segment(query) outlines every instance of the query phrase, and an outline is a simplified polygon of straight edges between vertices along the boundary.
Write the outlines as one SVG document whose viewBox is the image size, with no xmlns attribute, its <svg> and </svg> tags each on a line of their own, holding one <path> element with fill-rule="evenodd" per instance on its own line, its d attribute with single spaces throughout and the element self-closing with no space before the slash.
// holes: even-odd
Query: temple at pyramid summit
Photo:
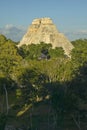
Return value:
<svg viewBox="0 0 87 130">
<path fill-rule="evenodd" d="M 69 56 L 71 51 L 74 47 L 73 46 L 70 42 L 64 35 L 65 34 L 60 33 L 57 29 L 52 20 L 53 19 L 47 18 L 37 18 L 39 19 L 34 19 L 32 23 L 28 29 L 26 34 L 23 37 L 18 46 L 19 47 L 25 44 L 26 45 L 33 44 L 31 43 L 36 44 L 40 44 L 42 42 L 49 44 L 49 43 L 52 44 L 52 48 L 58 47 L 62 47 L 63 48 L 66 55 Z"/>
</svg>

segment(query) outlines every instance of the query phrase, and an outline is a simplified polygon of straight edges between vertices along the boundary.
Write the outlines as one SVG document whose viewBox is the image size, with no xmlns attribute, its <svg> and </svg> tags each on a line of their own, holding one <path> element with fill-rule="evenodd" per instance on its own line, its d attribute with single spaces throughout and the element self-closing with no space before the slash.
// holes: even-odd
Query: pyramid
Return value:
<svg viewBox="0 0 87 130">
<path fill-rule="evenodd" d="M 69 56 L 70 56 L 70 53 L 73 48 L 74 48 L 72 44 L 70 42 L 64 35 L 65 34 L 60 33 L 57 29 L 53 22 L 50 18 L 40 18 L 38 19 L 34 19 L 32 23 L 27 31 L 27 32 L 23 37 L 18 46 L 19 47 L 23 45 L 29 45 L 33 43 L 34 44 L 40 44 L 42 42 L 49 44 L 49 43 L 52 44 L 52 48 L 58 47 L 62 47 L 63 48 L 66 55 Z"/>
</svg>

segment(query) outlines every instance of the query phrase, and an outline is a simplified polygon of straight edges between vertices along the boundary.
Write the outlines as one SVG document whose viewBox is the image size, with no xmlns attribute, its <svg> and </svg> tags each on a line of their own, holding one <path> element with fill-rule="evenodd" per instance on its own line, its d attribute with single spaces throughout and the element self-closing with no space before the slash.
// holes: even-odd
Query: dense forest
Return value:
<svg viewBox="0 0 87 130">
<path fill-rule="evenodd" d="M 35 44 L 27 45 L 29 46 L 24 45 L 19 48 L 17 47 L 18 43 L 11 41 L 13 40 L 7 39 L 4 35 L 0 35 L 0 130 L 5 130 L 6 125 L 8 127 L 14 126 L 15 130 L 72 130 L 87 130 L 87 39 L 79 39 L 72 42 L 74 48 L 71 53 L 71 58 L 66 56 L 62 48 L 58 48 L 52 49 L 51 44 L 40 43 L 36 45 Z"/>
</svg>

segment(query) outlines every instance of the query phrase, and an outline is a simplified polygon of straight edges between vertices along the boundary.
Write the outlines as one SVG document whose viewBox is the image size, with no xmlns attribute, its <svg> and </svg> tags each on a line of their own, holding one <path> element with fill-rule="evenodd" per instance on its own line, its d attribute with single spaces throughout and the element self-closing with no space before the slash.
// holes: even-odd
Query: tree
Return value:
<svg viewBox="0 0 87 130">
<path fill-rule="evenodd" d="M 1 113 L 0 114 L 0 130 L 5 130 L 5 128 L 7 120 L 7 116 L 5 114 Z"/>
<path fill-rule="evenodd" d="M 21 56 L 27 60 L 32 59 L 32 60 L 36 59 L 36 60 L 41 56 L 42 50 L 48 50 L 52 47 L 50 46 L 52 45 L 48 44 L 41 42 L 40 44 L 36 44 L 26 45 L 28 46 L 24 45 L 23 46 L 19 48 L 19 52 Z"/>
<path fill-rule="evenodd" d="M 7 40 L 5 36 L 1 34 L 0 35 L 0 46 L 6 42 Z"/>
<path fill-rule="evenodd" d="M 22 57 L 19 55 L 18 50 L 15 44 L 16 43 L 11 42 L 13 41 L 7 40 L 2 44 L 1 43 L 0 50 L 0 64 L 1 62 L 0 66 L 0 70 L 8 75 L 12 72 L 14 66 L 17 66 L 19 63 L 20 61 L 21 63 Z"/>
<path fill-rule="evenodd" d="M 84 62 L 87 61 L 87 48 L 86 50 L 87 46 L 87 39 L 82 39 L 84 40 L 80 39 L 72 42 L 72 44 L 76 47 L 72 50 L 72 54 L 71 52 L 73 62 L 74 62 L 78 65 L 83 65 Z"/>
</svg>

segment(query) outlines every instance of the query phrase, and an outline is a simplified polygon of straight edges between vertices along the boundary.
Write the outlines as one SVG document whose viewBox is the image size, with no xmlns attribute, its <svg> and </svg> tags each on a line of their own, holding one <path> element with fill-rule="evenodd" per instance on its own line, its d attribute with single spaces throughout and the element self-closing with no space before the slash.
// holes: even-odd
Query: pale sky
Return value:
<svg viewBox="0 0 87 130">
<path fill-rule="evenodd" d="M 87 0 L 0 0 L 0 33 L 4 32 L 6 34 L 9 32 L 5 32 L 7 28 L 6 29 L 7 25 L 9 30 L 9 27 L 21 28 L 22 26 L 22 30 L 20 31 L 26 30 L 27 28 L 31 23 L 34 18 L 49 17 L 51 18 L 59 31 L 64 33 L 70 38 L 68 39 L 82 38 L 87 37 Z M 16 29 L 15 31 L 17 31 Z M 21 33 L 20 35 L 22 35 Z"/>
</svg>

